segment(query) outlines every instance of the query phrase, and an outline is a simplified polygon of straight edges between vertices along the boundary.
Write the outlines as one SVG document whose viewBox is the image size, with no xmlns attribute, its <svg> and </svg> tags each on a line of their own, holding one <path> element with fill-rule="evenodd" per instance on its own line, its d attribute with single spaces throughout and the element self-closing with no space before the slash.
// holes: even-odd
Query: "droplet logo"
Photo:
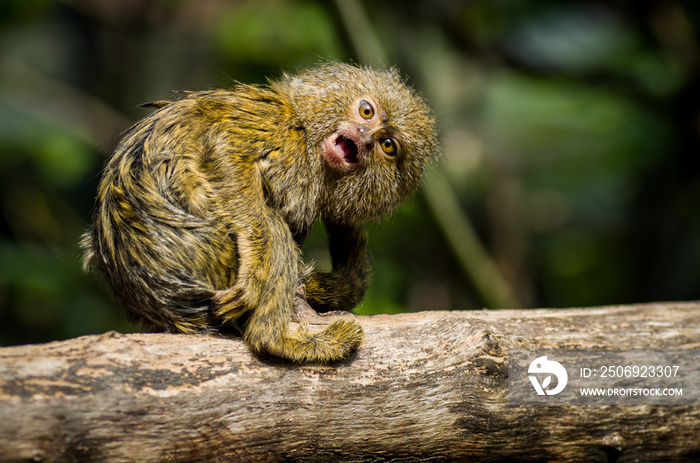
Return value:
<svg viewBox="0 0 700 463">
<path fill-rule="evenodd" d="M 568 379 L 568 375 L 566 369 L 559 363 L 555 361 L 547 359 L 547 355 L 536 359 L 530 364 L 528 370 L 529 378 L 537 394 L 541 396 L 546 395 L 555 395 L 561 392 L 566 386 Z M 552 381 L 552 374 L 557 380 L 556 387 L 552 389 L 548 389 Z M 541 378 L 543 373 L 548 375 L 543 378 L 542 383 L 539 382 L 538 377 L 534 374 L 538 374 Z"/>
</svg>

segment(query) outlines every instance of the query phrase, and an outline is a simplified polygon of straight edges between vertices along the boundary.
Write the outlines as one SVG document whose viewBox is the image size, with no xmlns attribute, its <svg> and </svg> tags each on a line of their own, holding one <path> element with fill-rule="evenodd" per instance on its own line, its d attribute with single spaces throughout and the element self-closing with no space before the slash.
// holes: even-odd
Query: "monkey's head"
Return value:
<svg viewBox="0 0 700 463">
<path fill-rule="evenodd" d="M 435 123 L 428 106 L 420 96 L 406 85 L 395 70 L 378 70 L 342 64 L 328 64 L 284 80 L 299 122 L 306 134 L 309 155 L 322 160 L 324 180 L 321 214 L 325 218 L 348 224 L 379 219 L 415 192 L 426 166 L 438 157 Z"/>
</svg>

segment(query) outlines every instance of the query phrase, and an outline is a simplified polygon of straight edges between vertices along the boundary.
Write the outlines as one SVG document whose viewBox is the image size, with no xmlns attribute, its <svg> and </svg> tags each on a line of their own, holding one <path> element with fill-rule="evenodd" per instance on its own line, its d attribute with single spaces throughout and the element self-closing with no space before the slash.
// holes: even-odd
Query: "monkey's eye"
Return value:
<svg viewBox="0 0 700 463">
<path fill-rule="evenodd" d="M 359 102 L 358 111 L 359 113 L 362 118 L 367 120 L 371 119 L 374 115 L 374 109 L 370 103 L 364 100 L 363 100 Z"/>
<path fill-rule="evenodd" d="M 397 144 L 394 139 L 389 138 L 385 138 L 380 141 L 380 145 L 383 152 L 387 155 L 392 157 L 397 154 Z"/>
</svg>

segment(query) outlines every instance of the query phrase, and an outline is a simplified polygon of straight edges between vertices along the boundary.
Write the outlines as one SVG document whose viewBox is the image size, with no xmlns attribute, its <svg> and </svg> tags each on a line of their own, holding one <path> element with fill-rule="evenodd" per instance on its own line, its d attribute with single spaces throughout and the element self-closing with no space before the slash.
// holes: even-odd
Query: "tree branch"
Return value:
<svg viewBox="0 0 700 463">
<path fill-rule="evenodd" d="M 252 356 L 240 339 L 184 335 L 107 333 L 47 344 L 0 348 L 0 461 L 336 461 L 647 461 L 697 461 L 700 456 L 700 406 L 515 406 L 507 403 L 508 350 L 514 348 L 587 347 L 630 348 L 688 348 L 700 346 L 700 303 L 669 303 L 584 309 L 422 313 L 358 317 L 366 331 L 366 340 L 355 357 L 336 365 L 294 365 Z M 331 318 L 307 313 L 302 316 L 321 326 Z"/>
</svg>

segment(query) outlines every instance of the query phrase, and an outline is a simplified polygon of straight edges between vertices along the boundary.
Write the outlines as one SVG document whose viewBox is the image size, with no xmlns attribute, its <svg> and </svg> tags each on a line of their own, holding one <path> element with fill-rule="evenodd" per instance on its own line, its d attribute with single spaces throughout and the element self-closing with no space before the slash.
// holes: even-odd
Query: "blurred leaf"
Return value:
<svg viewBox="0 0 700 463">
<path fill-rule="evenodd" d="M 0 345 L 65 338 L 88 333 L 98 333 L 109 329 L 117 324 L 118 316 L 112 305 L 105 300 L 103 291 L 96 287 L 93 277 L 83 275 L 78 264 L 79 260 L 75 249 L 57 251 L 41 246 L 15 243 L 0 239 L 0 321 L 6 320 L 0 323 Z M 128 330 L 128 325 L 121 323 Z"/>
<path fill-rule="evenodd" d="M 72 186 L 83 179 L 93 166 L 95 161 L 94 152 L 80 140 L 63 131 L 45 131 L 42 139 L 38 140 L 39 144 L 35 152 L 35 160 L 42 175 L 50 182 L 59 187 L 67 187 Z"/>
<path fill-rule="evenodd" d="M 568 72 L 580 72 L 602 67 L 631 52 L 636 44 L 633 33 L 611 9 L 603 6 L 583 3 L 584 4 L 558 4 L 532 8 L 506 33 L 505 42 L 511 51 L 522 60 L 539 67 L 559 69 Z"/>
<path fill-rule="evenodd" d="M 526 77 L 511 73 L 495 75 L 487 91 L 485 117 L 490 150 L 510 157 L 523 169 L 525 185 L 530 188 L 553 188 L 567 193 L 579 212 L 589 212 L 588 219 L 608 222 L 620 214 L 622 207 L 635 193 L 639 176 L 653 168 L 661 160 L 663 143 L 667 140 L 668 129 L 659 118 L 635 103 L 608 91 L 589 88 L 566 81 Z"/>
<path fill-rule="evenodd" d="M 230 9 L 221 19 L 216 30 L 217 43 L 227 57 L 234 60 L 261 64 L 274 63 L 275 65 L 317 61 L 321 57 L 326 59 L 337 58 L 342 55 L 332 23 L 318 3 L 274 1 L 261 2 L 249 0 L 241 3 Z"/>
</svg>

